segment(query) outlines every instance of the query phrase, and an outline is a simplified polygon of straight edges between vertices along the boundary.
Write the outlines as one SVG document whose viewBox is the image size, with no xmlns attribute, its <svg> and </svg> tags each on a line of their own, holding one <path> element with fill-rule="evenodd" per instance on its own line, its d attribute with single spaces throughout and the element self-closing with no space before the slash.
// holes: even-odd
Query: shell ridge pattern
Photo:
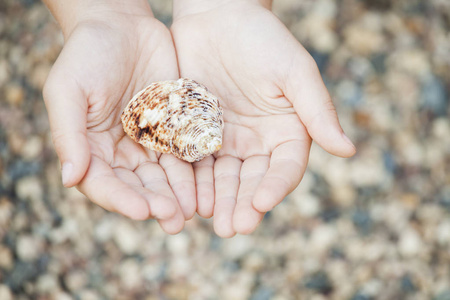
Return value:
<svg viewBox="0 0 450 300">
<path fill-rule="evenodd" d="M 222 141 L 223 127 L 223 112 L 219 104 L 219 99 L 215 96 L 204 86 L 190 79 L 181 78 L 175 81 L 165 81 L 153 83 L 136 94 L 124 109 L 122 120 L 124 130 L 133 140 L 150 149 L 163 153 L 171 153 L 181 159 L 191 162 L 197 161 L 220 149 Z"/>
</svg>

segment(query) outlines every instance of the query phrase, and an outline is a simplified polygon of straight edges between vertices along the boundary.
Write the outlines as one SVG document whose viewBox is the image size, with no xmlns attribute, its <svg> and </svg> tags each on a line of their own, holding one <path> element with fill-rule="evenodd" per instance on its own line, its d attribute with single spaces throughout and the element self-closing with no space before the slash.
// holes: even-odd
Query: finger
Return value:
<svg viewBox="0 0 450 300">
<path fill-rule="evenodd" d="M 149 202 L 146 201 L 146 198 L 122 180 L 118 178 L 111 167 L 106 163 L 97 157 L 92 156 L 90 166 L 85 176 L 77 187 L 84 194 L 93 202 L 107 210 L 120 213 L 130 218 L 138 220 L 143 220 L 149 218 L 154 213 L 150 211 Z M 128 178 L 127 181 L 135 186 L 135 182 L 133 178 Z"/>
<path fill-rule="evenodd" d="M 236 232 L 233 228 L 232 222 L 234 209 L 236 204 L 236 199 L 240 181 L 239 177 L 241 165 L 242 164 L 241 160 L 230 156 L 224 156 L 216 159 L 214 167 L 215 191 L 214 220 L 214 229 L 217 235 L 225 238 L 234 236 Z"/>
<path fill-rule="evenodd" d="M 184 228 L 185 219 L 181 208 L 174 194 L 167 181 L 166 174 L 159 164 L 148 162 L 141 165 L 134 171 L 139 178 L 145 188 L 146 189 L 152 191 L 157 194 L 164 196 L 164 198 L 159 200 L 159 205 L 169 205 L 173 212 L 170 218 L 162 218 L 158 220 L 163 230 L 168 233 L 172 234 L 180 232 Z M 170 215 L 169 211 L 167 215 Z"/>
<path fill-rule="evenodd" d="M 269 156 L 253 156 L 248 158 L 243 162 L 240 173 L 240 184 L 237 198 L 237 202 L 233 217 L 233 227 L 236 232 L 242 234 L 248 234 L 254 231 L 263 218 L 264 214 L 254 208 L 252 203 L 257 189 L 269 167 Z"/>
<path fill-rule="evenodd" d="M 168 181 L 180 205 L 186 220 L 190 219 L 194 216 L 196 209 L 196 196 L 194 172 L 191 164 L 178 159 L 174 156 L 169 154 L 164 154 L 159 158 L 159 163 L 166 173 Z"/>
<path fill-rule="evenodd" d="M 257 188 L 253 202 L 254 208 L 261 212 L 266 212 L 270 210 L 282 201 L 284 197 L 294 190 L 298 186 L 305 171 L 308 161 L 310 145 L 310 140 L 301 141 L 297 140 L 284 143 L 275 148 L 271 156 L 269 169 Z"/>
<path fill-rule="evenodd" d="M 213 215 L 214 205 L 214 173 L 213 169 L 214 163 L 214 158 L 211 154 L 211 156 L 207 157 L 200 161 L 193 164 L 195 177 L 197 196 L 197 211 L 200 216 L 205 218 L 209 218 Z"/>
<path fill-rule="evenodd" d="M 329 94 L 324 84 L 317 66 L 312 58 L 304 52 L 298 57 L 302 57 L 295 62 L 292 68 L 293 72 L 289 76 L 285 92 L 286 96 L 293 103 L 294 107 L 300 118 L 305 125 L 310 135 L 314 141 L 331 154 L 343 157 L 349 157 L 355 154 L 356 150 L 349 138 L 345 135 L 340 125 L 336 111 Z"/>
<path fill-rule="evenodd" d="M 85 96 L 74 81 L 69 80 L 67 74 L 62 74 L 56 65 L 52 70 L 48 78 L 43 91 L 43 95 L 48 113 L 54 146 L 62 166 L 62 178 L 63 184 L 67 187 L 71 187 L 79 183 L 85 174 L 89 165 L 90 157 L 90 150 L 86 134 L 87 101 Z"/>
</svg>

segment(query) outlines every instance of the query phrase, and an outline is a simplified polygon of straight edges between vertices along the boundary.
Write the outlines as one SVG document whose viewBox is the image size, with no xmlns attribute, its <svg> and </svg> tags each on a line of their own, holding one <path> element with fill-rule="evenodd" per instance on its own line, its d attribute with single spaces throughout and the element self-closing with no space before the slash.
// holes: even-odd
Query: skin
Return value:
<svg viewBox="0 0 450 300">
<path fill-rule="evenodd" d="M 334 107 L 314 61 L 308 53 L 295 39 L 287 29 L 270 11 L 270 3 L 254 1 L 192 1 L 180 0 L 174 2 L 174 21 L 171 30 L 176 46 L 180 75 L 203 83 L 220 98 L 224 111 L 225 128 L 222 149 L 215 155 L 194 164 L 197 189 L 197 212 L 204 217 L 214 216 L 214 229 L 219 236 L 230 237 L 237 233 L 248 234 L 255 230 L 266 212 L 274 207 L 299 184 L 306 168 L 312 138 L 322 147 L 332 154 L 343 157 L 353 156 L 356 147 L 345 136 L 339 124 Z"/>
<path fill-rule="evenodd" d="M 312 138 L 329 153 L 344 157 L 354 155 L 355 149 L 340 127 L 333 104 L 312 58 L 283 25 L 270 11 L 270 1 L 242 0 L 174 0 L 174 21 L 171 31 L 155 19 L 146 1 L 132 0 L 126 2 L 115 0 L 44 0 L 61 26 L 65 39 L 65 46 L 53 67 L 44 89 L 44 99 L 48 110 L 53 140 L 62 165 L 63 184 L 67 187 L 75 186 L 91 200 L 104 208 L 137 220 L 156 218 L 165 232 L 172 234 L 179 232 L 196 211 L 203 217 L 214 217 L 214 230 L 220 237 L 231 237 L 237 233 L 248 234 L 256 228 L 265 213 L 274 207 L 299 184 L 306 167 Z M 180 76 L 191 78 L 205 85 L 220 98 L 224 111 L 225 128 L 222 149 L 214 155 L 194 164 L 187 163 L 167 154 L 162 155 L 141 147 L 124 134 L 120 120 L 122 110 L 135 93 L 155 81 L 175 79 Z"/>
<path fill-rule="evenodd" d="M 152 82 L 179 78 L 175 50 L 169 30 L 154 18 L 149 6 L 145 4 L 136 11 L 129 12 L 100 5 L 89 9 L 82 7 L 86 11 L 96 11 L 95 18 L 88 16 L 81 20 L 75 20 L 75 25 L 61 23 L 66 40 L 63 50 L 51 70 L 44 89 L 44 97 L 49 116 L 54 144 L 62 165 L 63 182 L 66 187 L 75 186 L 91 200 L 104 208 L 138 220 L 156 218 L 165 232 L 173 234 L 182 230 L 186 219 L 192 218 L 196 209 L 194 173 L 191 165 L 167 154 L 162 155 L 144 148 L 133 142 L 123 131 L 120 119 L 122 110 L 135 93 Z M 57 17 L 67 13 L 48 3 Z M 78 11 L 73 7 L 68 11 Z"/>
</svg>

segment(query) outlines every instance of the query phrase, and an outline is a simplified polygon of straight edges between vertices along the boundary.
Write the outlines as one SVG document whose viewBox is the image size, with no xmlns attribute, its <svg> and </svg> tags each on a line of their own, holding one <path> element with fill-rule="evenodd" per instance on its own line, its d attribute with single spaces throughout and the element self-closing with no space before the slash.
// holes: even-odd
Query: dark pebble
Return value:
<svg viewBox="0 0 450 300">
<path fill-rule="evenodd" d="M 417 288 L 413 279 L 408 273 L 401 278 L 401 287 L 404 292 L 409 292 L 407 293 L 414 292 L 418 289 Z"/>
<path fill-rule="evenodd" d="M 309 289 L 314 290 L 322 294 L 326 295 L 330 294 L 333 290 L 333 286 L 327 274 L 323 271 L 320 271 L 315 273 L 307 279 L 305 283 L 305 287 Z"/>
<path fill-rule="evenodd" d="M 450 290 L 445 290 L 434 297 L 433 300 L 450 300 Z"/>
<path fill-rule="evenodd" d="M 15 264 L 14 268 L 10 274 L 6 275 L 5 282 L 12 290 L 14 292 L 20 292 L 23 287 L 25 282 L 34 280 L 39 274 L 39 270 L 34 263 L 28 263 L 19 261 Z"/>
<path fill-rule="evenodd" d="M 352 214 L 352 219 L 353 223 L 358 230 L 361 234 L 366 235 L 370 233 L 371 232 L 373 223 L 369 213 L 366 210 L 358 209 Z"/>
<path fill-rule="evenodd" d="M 274 291 L 272 288 L 266 287 L 259 287 L 253 294 L 250 299 L 251 300 L 268 300 L 272 299 L 273 293 L 274 295 Z"/>
<path fill-rule="evenodd" d="M 421 105 L 423 109 L 428 110 L 435 114 L 437 116 L 447 116 L 447 109 L 449 104 L 444 84 L 440 78 L 433 74 L 428 75 L 422 83 L 421 98 Z"/>
</svg>

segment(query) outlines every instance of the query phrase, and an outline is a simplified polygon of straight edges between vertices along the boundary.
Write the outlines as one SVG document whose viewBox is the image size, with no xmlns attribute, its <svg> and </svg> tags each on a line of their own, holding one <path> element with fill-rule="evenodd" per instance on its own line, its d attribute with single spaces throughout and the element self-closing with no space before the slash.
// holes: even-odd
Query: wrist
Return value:
<svg viewBox="0 0 450 300">
<path fill-rule="evenodd" d="M 146 0 L 130 0 L 126 1 L 114 0 L 68 0 L 64 1 L 56 0 L 43 0 L 60 26 L 66 40 L 76 27 L 84 23 L 94 23 L 119 24 L 124 21 L 127 25 L 137 17 L 150 15 L 153 16 L 149 5 Z"/>
<path fill-rule="evenodd" d="M 195 14 L 205 12 L 223 5 L 234 4 L 251 4 L 263 6 L 267 9 L 271 10 L 273 0 L 173 0 L 173 20 L 177 19 L 187 15 Z"/>
</svg>

